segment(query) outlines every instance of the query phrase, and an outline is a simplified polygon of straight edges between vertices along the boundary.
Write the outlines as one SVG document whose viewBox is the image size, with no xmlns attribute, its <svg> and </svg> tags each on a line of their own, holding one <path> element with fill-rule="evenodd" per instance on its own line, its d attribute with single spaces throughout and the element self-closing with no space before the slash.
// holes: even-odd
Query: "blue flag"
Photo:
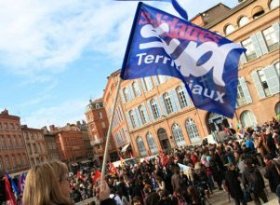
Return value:
<svg viewBox="0 0 280 205">
<path fill-rule="evenodd" d="M 184 83 L 188 92 L 192 99 L 195 106 L 201 109 L 221 114 L 232 118 L 235 110 L 236 101 L 238 78 L 237 79 L 238 64 L 240 56 L 245 49 L 229 40 L 208 30 L 199 27 L 189 22 L 185 21 L 165 12 L 139 2 L 137 9 L 132 28 L 121 72 L 121 79 L 130 79 L 141 78 L 154 75 L 166 75 L 175 77 L 181 79 Z"/>
</svg>

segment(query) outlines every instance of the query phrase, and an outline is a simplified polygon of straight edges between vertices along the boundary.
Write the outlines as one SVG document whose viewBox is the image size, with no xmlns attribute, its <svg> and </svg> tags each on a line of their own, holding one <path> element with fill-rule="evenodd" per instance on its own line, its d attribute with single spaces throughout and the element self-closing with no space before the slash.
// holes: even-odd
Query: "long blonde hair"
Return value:
<svg viewBox="0 0 280 205">
<path fill-rule="evenodd" d="M 50 205 L 54 204 L 67 205 L 71 205 L 73 204 L 70 199 L 63 194 L 60 188 L 59 180 L 60 180 L 56 174 L 56 169 L 52 167 L 50 163 L 42 163 L 44 164 L 37 165 L 33 167 L 28 171 L 26 179 L 25 184 L 23 195 L 23 205 Z M 66 169 L 67 171 L 67 166 Z"/>
</svg>

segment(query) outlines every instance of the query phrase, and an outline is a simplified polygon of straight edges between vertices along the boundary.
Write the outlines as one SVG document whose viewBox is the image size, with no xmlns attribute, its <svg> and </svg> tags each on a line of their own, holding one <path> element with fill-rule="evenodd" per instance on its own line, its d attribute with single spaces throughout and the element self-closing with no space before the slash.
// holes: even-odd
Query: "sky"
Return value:
<svg viewBox="0 0 280 205">
<path fill-rule="evenodd" d="M 86 107 L 90 99 L 96 99 L 102 97 L 107 81 L 107 76 L 121 67 L 137 3 L 136 1 L 91 0 L 0 0 L 0 112 L 7 108 L 10 114 L 20 116 L 22 124 L 26 124 L 30 127 L 37 128 L 50 125 L 63 126 L 67 123 L 74 123 L 79 120 L 84 120 Z M 178 0 L 186 10 L 190 18 L 221 2 L 232 8 L 238 4 L 238 0 Z M 178 15 L 169 2 L 146 2 L 158 8 L 178 16 Z"/>
</svg>

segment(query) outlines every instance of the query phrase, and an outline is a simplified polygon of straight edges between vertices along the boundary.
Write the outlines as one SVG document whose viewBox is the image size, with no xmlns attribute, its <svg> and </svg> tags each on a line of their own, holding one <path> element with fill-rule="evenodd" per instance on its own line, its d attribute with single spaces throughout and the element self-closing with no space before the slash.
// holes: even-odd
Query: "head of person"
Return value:
<svg viewBox="0 0 280 205">
<path fill-rule="evenodd" d="M 26 178 L 24 190 L 23 195 L 23 204 L 29 205 L 34 204 L 38 205 L 53 204 L 59 204 L 68 205 L 72 204 L 70 198 L 65 195 L 61 186 L 61 180 L 58 178 L 54 168 L 48 163 L 42 163 L 44 164 L 37 165 L 31 168 L 28 172 Z"/>
<path fill-rule="evenodd" d="M 52 167 L 59 182 L 59 186 L 62 192 L 65 197 L 70 198 L 70 193 L 71 191 L 69 182 L 68 177 L 69 179 L 69 172 L 66 164 L 60 161 L 56 160 L 54 161 L 49 162 L 50 166 Z"/>
</svg>

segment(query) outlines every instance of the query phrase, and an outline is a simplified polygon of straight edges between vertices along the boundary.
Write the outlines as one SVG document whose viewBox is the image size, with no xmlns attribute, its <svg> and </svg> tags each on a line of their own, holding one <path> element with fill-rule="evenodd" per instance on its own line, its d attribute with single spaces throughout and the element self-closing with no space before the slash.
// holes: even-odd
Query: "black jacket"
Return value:
<svg viewBox="0 0 280 205">
<path fill-rule="evenodd" d="M 243 193 L 240 185 L 240 181 L 238 179 L 238 175 L 237 171 L 233 170 L 234 171 L 230 170 L 226 172 L 225 181 L 227 187 L 229 192 L 232 197 L 233 198 L 238 199 L 242 199 L 243 197 Z"/>
<path fill-rule="evenodd" d="M 243 183 L 245 186 L 246 190 L 252 193 L 257 194 L 261 193 L 264 190 L 265 186 L 263 178 L 260 172 L 257 168 L 258 167 L 253 166 L 251 167 L 246 167 L 243 173 L 242 177 Z"/>
<path fill-rule="evenodd" d="M 278 165 L 274 164 L 271 160 L 271 163 L 270 161 L 266 167 L 264 176 L 268 179 L 270 188 L 273 193 L 277 192 L 276 191 L 276 187 L 280 184 L 280 174 L 279 176 L 276 166 Z"/>
</svg>

